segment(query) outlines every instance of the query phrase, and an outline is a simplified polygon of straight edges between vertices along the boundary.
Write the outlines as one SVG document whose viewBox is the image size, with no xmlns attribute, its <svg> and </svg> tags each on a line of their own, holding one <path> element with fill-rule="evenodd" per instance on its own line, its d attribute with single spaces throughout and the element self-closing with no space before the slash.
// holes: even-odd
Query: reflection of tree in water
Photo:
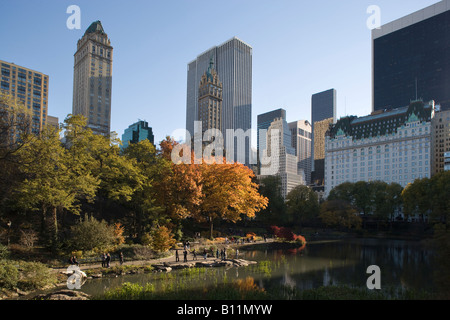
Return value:
<svg viewBox="0 0 450 320">
<path fill-rule="evenodd" d="M 450 229 L 441 223 L 440 225 L 435 226 L 435 234 L 433 240 L 431 244 L 435 250 L 435 254 L 432 259 L 435 267 L 434 269 L 433 276 L 437 285 L 437 290 L 440 298 L 445 299 L 450 299 Z"/>
</svg>

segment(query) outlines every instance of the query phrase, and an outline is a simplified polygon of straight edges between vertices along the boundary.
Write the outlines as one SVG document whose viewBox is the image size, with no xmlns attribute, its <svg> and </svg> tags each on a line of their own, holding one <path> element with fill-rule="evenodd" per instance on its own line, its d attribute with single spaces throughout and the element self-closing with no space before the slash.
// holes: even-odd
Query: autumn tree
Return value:
<svg viewBox="0 0 450 320">
<path fill-rule="evenodd" d="M 160 148 L 158 151 L 158 155 L 161 159 L 162 166 L 164 173 L 155 183 L 155 189 L 158 190 L 156 202 L 164 211 L 164 215 L 170 218 L 174 223 L 179 225 L 184 219 L 196 216 L 199 210 L 203 195 L 202 190 L 202 177 L 201 166 L 194 164 L 193 154 L 190 155 L 191 163 L 174 163 L 171 158 L 173 150 L 180 144 L 167 136 L 160 144 Z"/>
<path fill-rule="evenodd" d="M 240 163 L 226 163 L 225 158 L 222 164 L 214 163 L 208 164 L 204 162 L 201 164 L 202 186 L 202 199 L 199 210 L 194 218 L 200 221 L 208 221 L 210 225 L 211 239 L 213 236 L 213 224 L 215 219 L 219 219 L 235 223 L 244 217 L 253 218 L 255 214 L 266 207 L 268 200 L 258 193 L 258 185 L 251 179 L 255 176 L 252 170 Z"/>
</svg>

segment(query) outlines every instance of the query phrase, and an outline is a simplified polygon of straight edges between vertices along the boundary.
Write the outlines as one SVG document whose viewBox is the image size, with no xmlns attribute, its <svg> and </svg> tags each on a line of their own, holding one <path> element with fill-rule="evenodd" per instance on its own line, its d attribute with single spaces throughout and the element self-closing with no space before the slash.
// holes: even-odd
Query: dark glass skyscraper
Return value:
<svg viewBox="0 0 450 320">
<path fill-rule="evenodd" d="M 126 148 L 130 143 L 137 143 L 146 139 L 148 139 L 154 145 L 154 137 L 153 133 L 152 128 L 148 126 L 148 122 L 144 121 L 139 121 L 126 128 L 122 137 L 122 148 Z"/>
<path fill-rule="evenodd" d="M 384 25 L 379 29 L 372 29 L 372 51 L 373 111 L 396 108 L 406 106 L 412 101 L 418 99 L 425 101 L 433 100 L 444 109 L 450 109 L 450 0 L 444 0 L 433 5 L 409 15 Z"/>
</svg>

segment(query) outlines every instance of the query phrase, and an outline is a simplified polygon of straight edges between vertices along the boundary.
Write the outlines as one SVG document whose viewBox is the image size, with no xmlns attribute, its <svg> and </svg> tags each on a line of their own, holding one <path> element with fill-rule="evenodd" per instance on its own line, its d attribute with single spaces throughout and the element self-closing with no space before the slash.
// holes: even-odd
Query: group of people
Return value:
<svg viewBox="0 0 450 320">
<path fill-rule="evenodd" d="M 79 264 L 77 260 L 77 258 L 74 254 L 73 256 L 69 258 L 69 264 L 74 265 L 75 265 L 79 266 Z"/>
<path fill-rule="evenodd" d="M 218 247 L 216 250 L 215 257 L 218 259 L 225 260 L 227 259 L 227 255 L 226 248 L 221 249 L 221 251 Z M 183 250 L 183 262 L 188 262 L 188 258 L 187 257 L 189 252 L 187 246 L 185 246 Z M 179 248 L 175 248 L 175 260 L 176 262 L 180 262 Z M 197 252 L 195 248 L 190 252 L 193 256 L 193 260 L 197 260 Z M 207 259 L 208 255 L 207 248 L 203 249 L 203 255 L 204 259 Z M 236 250 L 236 257 L 237 259 L 239 255 L 239 251 L 237 248 Z M 213 258 L 214 257 L 214 253 L 212 253 Z"/>
<path fill-rule="evenodd" d="M 108 267 L 110 267 L 111 257 L 109 253 L 103 253 L 101 257 L 102 259 L 102 267 L 110 268 Z"/>
<path fill-rule="evenodd" d="M 111 257 L 109 253 L 103 253 L 101 257 L 102 261 L 102 267 L 110 268 Z M 121 251 L 119 254 L 119 259 L 120 265 L 122 265 L 124 261 L 123 253 Z"/>
</svg>

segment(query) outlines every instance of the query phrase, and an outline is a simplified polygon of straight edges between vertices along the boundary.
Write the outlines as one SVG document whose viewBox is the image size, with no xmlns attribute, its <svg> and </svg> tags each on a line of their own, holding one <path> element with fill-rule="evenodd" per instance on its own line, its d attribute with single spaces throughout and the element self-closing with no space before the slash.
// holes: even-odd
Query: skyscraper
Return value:
<svg viewBox="0 0 450 320">
<path fill-rule="evenodd" d="M 316 171 L 315 157 L 314 153 L 315 143 L 315 123 L 327 119 L 332 118 L 333 123 L 336 122 L 336 89 L 330 89 L 325 91 L 318 93 L 312 95 L 311 104 L 311 130 L 312 134 L 311 145 L 312 143 L 311 152 L 311 157 L 312 161 L 311 168 L 312 172 Z M 318 172 L 312 174 L 312 179 L 314 175 L 320 177 L 315 180 L 320 180 L 323 175 L 323 167 L 319 165 L 318 169 L 317 167 Z"/>
<path fill-rule="evenodd" d="M 280 118 L 286 121 L 286 110 L 282 108 L 275 110 L 261 114 L 257 116 L 257 160 L 258 170 L 260 167 L 260 158 L 262 155 L 262 151 L 266 149 L 267 145 L 266 144 L 266 135 L 262 130 L 267 130 L 275 119 Z"/>
<path fill-rule="evenodd" d="M 113 54 L 113 49 L 110 40 L 104 30 L 100 21 L 96 21 L 91 24 L 77 44 L 77 50 L 74 56 L 73 106 L 72 113 L 84 115 L 87 118 L 88 126 L 95 134 L 110 135 L 111 109 L 112 70 Z"/>
<path fill-rule="evenodd" d="M 311 129 L 311 124 L 306 120 L 302 120 L 298 121 L 295 121 L 288 124 L 291 131 L 292 139 L 292 145 L 296 151 L 296 154 L 298 162 L 298 171 L 299 173 L 303 172 L 305 183 L 309 184 L 311 180 L 311 138 L 312 134 Z"/>
<path fill-rule="evenodd" d="M 1 76 L 0 89 L 15 98 L 21 101 L 28 109 L 32 111 L 32 116 L 31 131 L 36 134 L 38 134 L 48 122 L 48 105 L 49 79 L 48 75 L 42 73 L 22 66 L 20 66 L 0 60 L 1 68 Z"/>
<path fill-rule="evenodd" d="M 431 125 L 432 134 L 431 135 L 432 142 L 431 163 L 431 176 L 445 170 L 445 153 L 450 152 L 450 110 L 441 110 L 440 106 L 436 106 L 436 110 L 433 110 L 432 114 Z"/>
<path fill-rule="evenodd" d="M 420 99 L 427 101 L 433 100 L 444 109 L 450 109 L 450 55 L 448 50 L 450 43 L 450 0 L 444 0 L 435 4 L 394 21 L 372 30 L 372 111 L 396 108 L 400 106 L 407 105 L 413 100 Z"/>
<path fill-rule="evenodd" d="M 199 87 L 199 100 L 198 105 L 199 111 L 198 120 L 202 122 L 202 134 L 209 129 L 217 129 L 221 130 L 222 104 L 222 84 L 217 73 L 213 67 L 212 59 L 207 71 L 202 76 Z"/>
<path fill-rule="evenodd" d="M 266 133 L 266 140 L 267 142 L 265 150 L 270 159 L 270 163 L 261 165 L 260 173 L 260 177 L 278 175 L 281 179 L 281 193 L 284 199 L 292 189 L 301 184 L 305 184 L 304 175 L 298 172 L 298 160 L 295 149 L 291 145 L 292 141 L 291 132 L 285 119 L 281 118 L 276 118 L 271 123 Z M 275 142 L 276 146 L 272 146 L 273 142 Z"/>
<path fill-rule="evenodd" d="M 126 148 L 131 143 L 137 143 L 144 140 L 149 140 L 154 145 L 154 137 L 153 133 L 152 128 L 148 126 L 148 122 L 141 120 L 129 126 L 124 132 L 122 136 L 122 149 Z"/>
<path fill-rule="evenodd" d="M 199 120 L 198 91 L 202 75 L 207 71 L 210 61 L 214 63 L 215 69 L 223 85 L 222 104 L 221 130 L 224 138 L 225 146 L 227 145 L 226 129 L 236 130 L 241 129 L 248 134 L 245 140 L 245 143 L 239 144 L 236 138 L 233 139 L 235 160 L 237 160 L 237 155 L 245 155 L 245 165 L 250 163 L 249 155 L 251 142 L 251 133 L 252 83 L 252 47 L 235 37 L 233 38 L 200 54 L 197 58 L 188 64 L 187 79 L 186 129 L 192 138 L 194 135 L 194 122 Z"/>
</svg>

